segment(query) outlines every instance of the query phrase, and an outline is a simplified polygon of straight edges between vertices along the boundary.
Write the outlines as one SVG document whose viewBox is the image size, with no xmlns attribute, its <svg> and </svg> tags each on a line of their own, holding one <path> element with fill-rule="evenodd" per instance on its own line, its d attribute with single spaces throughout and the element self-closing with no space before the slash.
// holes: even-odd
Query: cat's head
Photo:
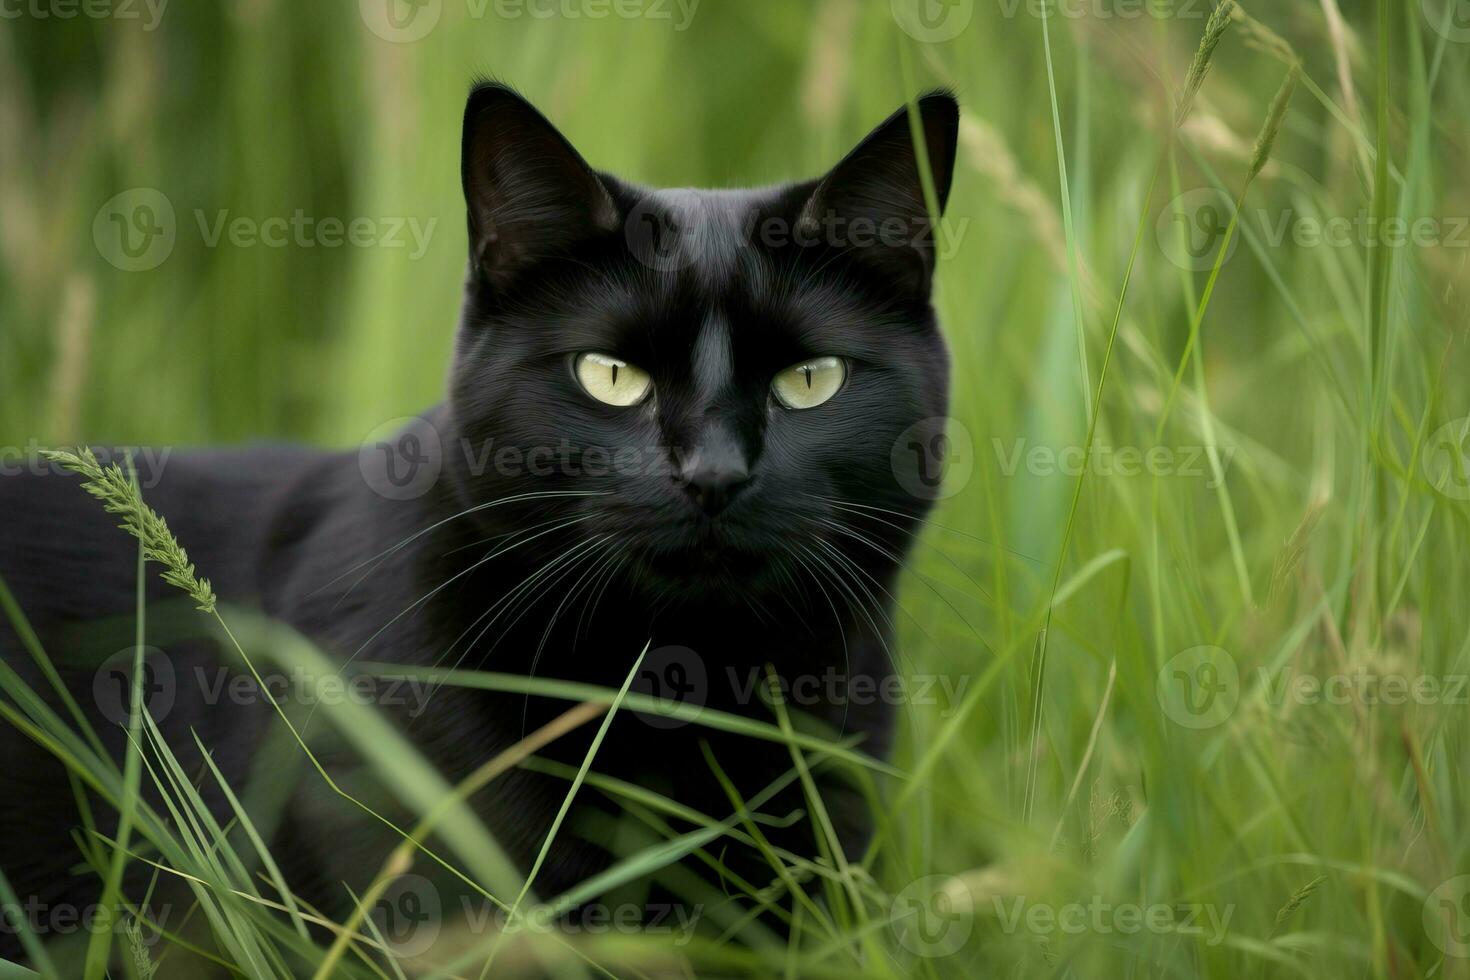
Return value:
<svg viewBox="0 0 1470 980">
<path fill-rule="evenodd" d="M 661 591 L 749 589 L 817 563 L 883 565 L 907 549 L 907 533 L 932 503 L 926 453 L 914 440 L 930 439 L 947 409 L 948 358 L 929 299 L 936 251 L 926 199 L 943 209 L 954 165 L 958 109 L 951 95 L 936 92 L 893 114 L 823 177 L 752 190 L 654 190 L 594 170 L 537 110 L 504 85 L 481 84 L 471 92 L 464 119 L 462 173 L 468 208 L 469 274 L 451 381 L 450 408 L 460 438 L 485 466 L 452 471 L 462 498 L 478 503 L 525 494 L 587 494 L 541 497 L 534 513 L 547 522 L 577 519 L 563 534 L 616 547 L 628 567 Z M 919 133 L 931 176 L 927 193 L 913 146 Z"/>
</svg>

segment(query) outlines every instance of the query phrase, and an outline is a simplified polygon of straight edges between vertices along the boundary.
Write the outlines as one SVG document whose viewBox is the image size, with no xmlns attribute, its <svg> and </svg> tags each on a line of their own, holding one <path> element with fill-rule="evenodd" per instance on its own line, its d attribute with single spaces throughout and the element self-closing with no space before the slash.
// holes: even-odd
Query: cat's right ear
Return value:
<svg viewBox="0 0 1470 980">
<path fill-rule="evenodd" d="M 915 121 L 923 144 L 939 214 L 944 212 L 954 170 L 960 110 L 952 93 L 936 90 L 917 100 L 916 120 L 911 120 L 909 107 L 900 108 L 874 130 L 816 185 L 798 220 L 808 235 L 821 235 L 820 229 L 829 227 L 852 254 L 875 269 L 890 273 L 894 282 L 927 294 L 935 265 L 936 254 L 933 218 L 929 213 L 915 140 Z"/>
<path fill-rule="evenodd" d="M 538 261 L 564 253 L 579 243 L 617 229 L 619 218 L 615 203 L 600 179 L 565 138 L 538 110 L 507 86 L 495 83 L 480 83 L 471 92 L 465 109 L 462 144 L 462 178 L 467 207 L 471 273 L 493 288 L 504 289 L 518 273 Z"/>
</svg>

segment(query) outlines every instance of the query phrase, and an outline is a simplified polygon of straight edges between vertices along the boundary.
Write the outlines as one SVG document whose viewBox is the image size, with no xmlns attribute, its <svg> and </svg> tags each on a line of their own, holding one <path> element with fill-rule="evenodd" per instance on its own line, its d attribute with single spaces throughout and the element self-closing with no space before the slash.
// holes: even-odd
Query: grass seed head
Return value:
<svg viewBox="0 0 1470 980">
<path fill-rule="evenodd" d="M 1208 71 L 1213 54 L 1228 27 L 1235 9 L 1234 0 L 1223 0 L 1212 12 L 1207 22 L 1203 36 L 1190 65 L 1176 114 L 1176 126 L 1182 124 L 1196 95 L 1202 86 Z"/>
<path fill-rule="evenodd" d="M 1253 149 L 1249 179 L 1254 179 L 1266 165 L 1293 95 L 1299 76 L 1299 66 L 1293 64 L 1273 99 L 1268 116 L 1258 136 Z"/>
<path fill-rule="evenodd" d="M 145 503 L 135 482 L 115 463 L 103 467 L 90 448 L 82 447 L 76 453 L 65 451 L 43 451 L 45 458 L 82 477 L 84 490 L 102 502 L 105 511 L 121 518 L 120 527 L 139 540 L 143 548 L 145 559 L 163 565 L 163 580 L 190 595 L 201 612 L 215 612 L 216 597 L 208 580 L 201 578 L 163 519 Z"/>
</svg>

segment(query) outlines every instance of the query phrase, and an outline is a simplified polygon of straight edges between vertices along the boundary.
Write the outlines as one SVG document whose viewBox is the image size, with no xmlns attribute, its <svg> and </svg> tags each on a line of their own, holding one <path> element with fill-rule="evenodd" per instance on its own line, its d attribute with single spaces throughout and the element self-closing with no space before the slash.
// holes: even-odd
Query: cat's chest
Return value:
<svg viewBox="0 0 1470 980">
<path fill-rule="evenodd" d="M 702 600 L 651 594 L 594 560 L 556 576 L 555 552 L 516 564 L 480 562 L 479 553 L 434 542 L 435 552 L 462 556 L 457 561 L 425 563 L 406 551 L 357 570 L 334 589 L 295 590 L 315 599 L 283 610 L 287 619 L 340 660 L 363 668 L 400 664 L 434 680 L 405 688 L 410 699 L 396 711 L 442 768 L 460 773 L 537 730 L 580 700 L 628 686 L 632 706 L 622 709 L 629 720 L 610 732 L 604 754 L 627 763 L 628 774 L 646 778 L 666 773 L 675 783 L 691 766 L 709 770 L 700 744 L 723 731 L 700 720 L 701 713 L 778 725 L 781 713 L 812 718 L 839 736 L 864 734 L 880 753 L 893 710 L 881 695 L 890 672 L 884 638 L 868 631 L 861 616 L 844 616 L 844 607 L 800 594 L 723 594 Z M 732 748 L 755 772 L 791 764 L 783 745 L 767 764 L 765 746 Z M 568 761 L 580 762 L 578 737 L 561 742 Z"/>
</svg>

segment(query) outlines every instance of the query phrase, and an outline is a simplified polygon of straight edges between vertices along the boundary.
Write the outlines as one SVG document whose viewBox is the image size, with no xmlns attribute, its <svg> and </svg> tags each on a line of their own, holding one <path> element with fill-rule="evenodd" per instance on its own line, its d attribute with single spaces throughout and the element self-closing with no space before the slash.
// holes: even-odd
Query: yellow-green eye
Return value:
<svg viewBox="0 0 1470 980">
<path fill-rule="evenodd" d="M 644 370 L 612 356 L 598 353 L 587 353 L 578 356 L 575 363 L 575 372 L 579 382 L 589 395 L 606 404 L 617 406 L 628 406 L 636 404 L 645 398 L 651 387 L 651 378 Z"/>
<path fill-rule="evenodd" d="M 773 392 L 782 405 L 791 409 L 808 409 L 823 404 L 835 395 L 842 385 L 845 378 L 846 369 L 843 361 L 836 357 L 820 357 L 794 365 L 778 373 L 772 383 Z"/>
</svg>

